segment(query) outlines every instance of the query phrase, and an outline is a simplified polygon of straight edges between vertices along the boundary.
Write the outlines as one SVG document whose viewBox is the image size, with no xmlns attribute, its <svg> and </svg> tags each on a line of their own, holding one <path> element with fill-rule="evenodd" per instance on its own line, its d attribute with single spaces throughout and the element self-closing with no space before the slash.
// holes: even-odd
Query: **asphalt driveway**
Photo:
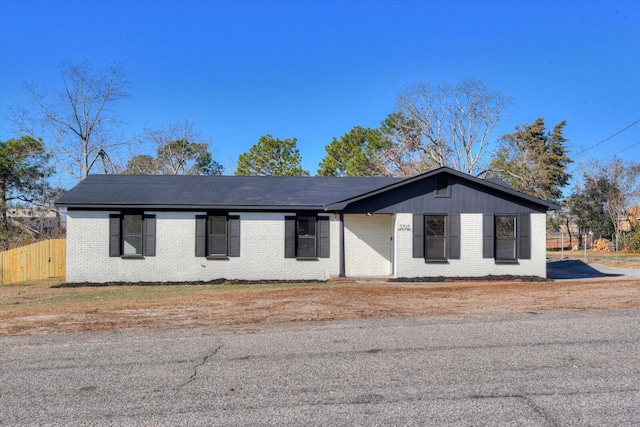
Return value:
<svg viewBox="0 0 640 427">
<path fill-rule="evenodd" d="M 605 278 L 608 279 L 640 279 L 640 270 L 620 267 L 614 267 L 596 263 L 586 263 L 580 260 L 571 259 L 566 260 L 552 261 L 547 262 L 547 277 L 556 280 L 596 280 Z"/>
</svg>

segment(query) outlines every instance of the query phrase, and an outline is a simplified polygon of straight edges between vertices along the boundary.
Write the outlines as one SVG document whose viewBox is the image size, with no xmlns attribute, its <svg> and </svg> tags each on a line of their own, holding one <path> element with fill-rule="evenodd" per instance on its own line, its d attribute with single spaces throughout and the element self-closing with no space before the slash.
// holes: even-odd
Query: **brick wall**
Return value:
<svg viewBox="0 0 640 427">
<path fill-rule="evenodd" d="M 229 213 L 240 215 L 241 227 L 241 243 L 240 257 L 221 260 L 210 260 L 195 256 L 195 215 L 199 212 L 144 212 L 156 215 L 156 256 L 142 259 L 125 259 L 108 256 L 108 220 L 109 212 L 68 211 L 68 222 L 67 282 L 146 281 L 207 281 L 221 278 L 251 280 L 326 280 L 339 273 L 339 222 L 331 214 L 331 243 L 330 258 L 322 258 L 312 261 L 302 261 L 284 258 L 284 217 L 288 213 Z"/>
<path fill-rule="evenodd" d="M 450 259 L 447 264 L 428 264 L 421 258 L 412 258 L 412 214 L 397 214 L 395 224 L 395 244 L 396 266 L 395 277 L 430 277 L 441 276 L 476 277 L 490 275 L 532 275 L 546 278 L 546 251 L 545 247 L 546 219 L 545 214 L 531 214 L 532 238 L 532 260 L 519 260 L 518 264 L 496 264 L 494 259 L 486 259 L 482 257 L 482 214 L 461 214 L 461 259 Z"/>
<path fill-rule="evenodd" d="M 331 214 L 331 242 L 330 257 L 311 261 L 301 261 L 284 257 L 284 216 L 293 213 L 229 213 L 241 216 L 241 244 L 240 257 L 221 260 L 210 260 L 195 256 L 195 218 L 196 212 L 146 212 L 156 215 L 156 256 L 142 259 L 125 259 L 109 256 L 109 214 L 114 212 L 68 211 L 67 225 L 67 282 L 146 281 L 207 281 L 221 278 L 251 280 L 326 280 L 339 273 L 339 220 Z M 532 214 L 532 260 L 520 260 L 518 265 L 499 265 L 492 259 L 482 259 L 482 214 L 461 214 L 461 260 L 449 260 L 449 264 L 426 264 L 423 259 L 412 258 L 412 214 L 393 215 L 345 215 L 346 272 L 348 276 L 382 276 L 391 274 L 391 260 L 395 259 L 394 277 L 459 276 L 479 276 L 504 274 L 546 276 L 545 230 L 546 226 L 545 214 Z"/>
</svg>

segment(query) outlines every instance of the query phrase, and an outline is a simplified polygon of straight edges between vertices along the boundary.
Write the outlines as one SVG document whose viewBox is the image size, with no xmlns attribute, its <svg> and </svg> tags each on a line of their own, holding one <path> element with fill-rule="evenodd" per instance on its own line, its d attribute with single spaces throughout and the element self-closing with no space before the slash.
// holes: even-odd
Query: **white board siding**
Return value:
<svg viewBox="0 0 640 427">
<path fill-rule="evenodd" d="M 291 213 L 229 213 L 240 216 L 241 225 L 240 256 L 222 260 L 208 260 L 202 257 L 195 257 L 195 215 L 205 212 L 161 212 L 145 211 L 156 216 L 156 256 L 142 259 L 123 259 L 119 257 L 109 257 L 109 214 L 118 212 L 72 211 L 68 211 L 67 257 L 67 282 L 94 282 L 125 281 L 130 282 L 147 281 L 151 282 L 170 281 L 208 281 L 221 278 L 247 280 L 326 280 L 339 273 L 339 221 L 331 215 L 330 258 L 322 258 L 312 261 L 302 261 L 284 258 L 284 216 Z"/>
<path fill-rule="evenodd" d="M 347 277 L 382 276 L 391 275 L 391 215 L 368 215 L 344 214 L 345 234 L 345 273 Z"/>
<path fill-rule="evenodd" d="M 461 253 L 460 259 L 451 259 L 445 264 L 435 264 L 425 263 L 424 258 L 412 258 L 412 214 L 397 214 L 395 224 L 395 277 L 435 277 L 439 276 L 454 277 L 478 277 L 490 275 L 530 275 L 542 277 L 546 277 L 546 250 L 545 246 L 546 226 L 546 215 L 539 213 L 531 213 L 531 260 L 520 259 L 517 264 L 496 264 L 495 259 L 482 258 L 482 214 L 461 214 Z"/>
</svg>

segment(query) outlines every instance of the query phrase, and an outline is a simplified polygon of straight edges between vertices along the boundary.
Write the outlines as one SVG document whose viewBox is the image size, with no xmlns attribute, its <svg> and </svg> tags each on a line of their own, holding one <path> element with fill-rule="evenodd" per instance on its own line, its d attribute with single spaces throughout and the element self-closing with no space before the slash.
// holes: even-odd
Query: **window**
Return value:
<svg viewBox="0 0 640 427">
<path fill-rule="evenodd" d="M 296 222 L 297 228 L 297 238 L 298 246 L 297 257 L 316 257 L 316 217 L 299 217 Z"/>
<path fill-rule="evenodd" d="M 109 244 L 109 255 L 112 257 L 132 257 L 155 256 L 156 235 L 156 219 L 154 215 L 146 215 L 142 213 L 134 212 L 126 212 L 119 214 L 111 214 L 109 217 L 109 233 L 110 237 Z"/>
<path fill-rule="evenodd" d="M 330 249 L 329 245 L 330 235 L 330 224 L 329 217 L 321 216 L 300 215 L 298 216 L 285 216 L 285 258 L 309 259 L 326 258 L 330 256 Z"/>
<path fill-rule="evenodd" d="M 413 221 L 413 258 L 422 258 L 427 262 L 445 262 L 449 259 L 460 259 L 460 214 L 415 214 Z"/>
<path fill-rule="evenodd" d="M 517 259 L 516 246 L 516 215 L 495 215 L 495 259 L 508 261 Z"/>
<path fill-rule="evenodd" d="M 495 223 L 496 231 L 496 260 L 511 261 L 517 259 L 516 250 L 516 219 L 515 215 L 496 215 L 495 217 L 496 225 Z"/>
<path fill-rule="evenodd" d="M 123 231 L 123 255 L 142 255 L 143 251 L 143 222 L 142 215 L 123 215 L 122 227 Z"/>
<path fill-rule="evenodd" d="M 216 256 L 227 256 L 227 220 L 226 216 L 209 216 L 207 225 L 208 251 L 207 255 Z"/>
<path fill-rule="evenodd" d="M 195 251 L 197 257 L 206 257 L 212 259 L 225 259 L 229 257 L 240 257 L 240 221 L 239 216 L 230 216 L 223 214 L 214 213 L 214 214 L 196 216 L 196 246 Z"/>
<path fill-rule="evenodd" d="M 519 259 L 531 259 L 531 216 L 528 212 L 519 214 L 485 214 L 483 221 L 483 258 L 493 258 L 498 262 L 504 262 L 506 263 L 515 262 Z"/>
<path fill-rule="evenodd" d="M 447 258 L 446 253 L 446 228 L 446 215 L 425 215 L 425 259 L 430 260 L 444 260 Z"/>
</svg>

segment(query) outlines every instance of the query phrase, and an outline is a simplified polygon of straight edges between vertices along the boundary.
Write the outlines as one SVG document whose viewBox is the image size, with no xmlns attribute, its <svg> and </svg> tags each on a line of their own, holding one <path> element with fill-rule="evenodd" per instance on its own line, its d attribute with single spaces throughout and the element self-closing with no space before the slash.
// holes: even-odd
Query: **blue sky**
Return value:
<svg viewBox="0 0 640 427">
<path fill-rule="evenodd" d="M 494 137 L 513 131 L 514 127 L 544 115 L 548 130 L 561 120 L 568 120 L 565 136 L 573 156 L 640 120 L 640 1 L 497 1 L 493 2 L 449 1 L 280 1 L 26 1 L 0 0 L 0 109 L 4 114 L 9 106 L 26 99 L 21 87 L 23 81 L 33 81 L 43 87 L 59 87 L 61 61 L 90 61 L 99 67 L 119 60 L 128 70 L 132 97 L 120 102 L 119 111 L 129 124 L 125 131 L 132 136 L 146 127 L 158 127 L 187 119 L 194 122 L 205 138 L 211 140 L 215 158 L 227 167 L 226 173 L 232 175 L 238 155 L 248 150 L 264 134 L 281 138 L 297 137 L 305 168 L 314 174 L 328 144 L 357 125 L 375 127 L 394 109 L 396 96 L 402 89 L 418 82 L 454 83 L 471 76 L 514 99 Z M 591 158 L 623 157 L 640 161 L 640 122 L 623 132 L 576 157 L 572 169 L 579 176 L 579 164 Z M 9 123 L 2 119 L 0 139 L 12 137 Z"/>
</svg>

